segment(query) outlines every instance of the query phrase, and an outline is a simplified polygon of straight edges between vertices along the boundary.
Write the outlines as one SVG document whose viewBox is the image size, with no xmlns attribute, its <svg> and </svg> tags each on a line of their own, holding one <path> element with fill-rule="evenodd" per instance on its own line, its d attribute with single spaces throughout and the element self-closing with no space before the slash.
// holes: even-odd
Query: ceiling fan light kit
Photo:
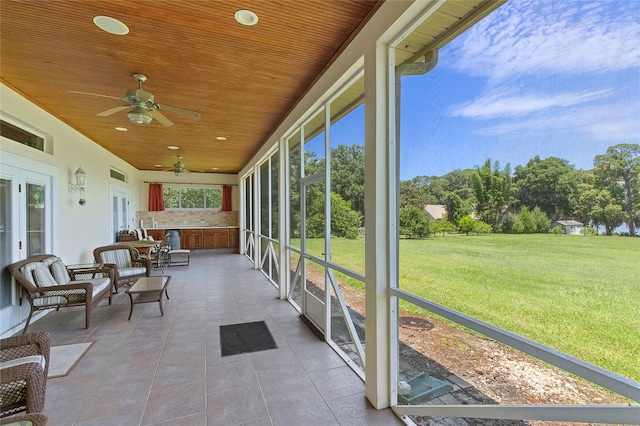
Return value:
<svg viewBox="0 0 640 426">
<path fill-rule="evenodd" d="M 128 114 L 130 121 L 135 124 L 148 124 L 152 121 L 152 117 L 146 109 L 142 107 L 134 107 Z"/>
<path fill-rule="evenodd" d="M 182 176 L 185 174 L 190 174 L 193 172 L 198 172 L 202 173 L 206 171 L 202 170 L 198 170 L 192 169 L 193 170 L 188 169 L 184 163 L 182 163 L 182 155 L 178 155 L 176 156 L 178 160 L 177 162 L 173 164 L 173 167 L 162 170 L 163 171 L 172 171 L 177 176 Z M 156 167 L 158 166 L 157 164 Z"/>
<path fill-rule="evenodd" d="M 131 109 L 128 115 L 131 122 L 135 124 L 149 124 L 154 118 L 165 127 L 174 125 L 160 110 L 164 110 L 194 117 L 200 119 L 200 114 L 199 112 L 164 104 L 155 103 L 153 94 L 144 91 L 141 84 L 147 81 L 147 76 L 139 73 L 134 73 L 133 76 L 138 83 L 138 88 L 126 90 L 124 98 L 120 98 L 111 96 L 84 92 L 70 91 L 73 93 L 85 95 L 96 96 L 124 101 L 129 103 L 129 105 L 118 106 L 96 114 L 98 116 L 108 116 L 124 110 Z"/>
</svg>

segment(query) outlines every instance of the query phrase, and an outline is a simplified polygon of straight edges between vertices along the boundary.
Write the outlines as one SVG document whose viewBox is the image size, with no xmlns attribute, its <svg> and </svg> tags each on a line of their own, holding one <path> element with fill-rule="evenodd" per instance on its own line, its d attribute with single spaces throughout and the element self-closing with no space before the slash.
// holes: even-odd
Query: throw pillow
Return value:
<svg viewBox="0 0 640 426">
<path fill-rule="evenodd" d="M 54 286 L 58 284 L 47 267 L 42 266 L 37 268 L 33 269 L 33 275 L 36 286 L 41 287 L 50 286 Z"/>
<path fill-rule="evenodd" d="M 58 284 L 65 284 L 70 283 L 71 279 L 67 269 L 61 259 L 57 258 L 58 259 L 49 266 L 54 278 Z"/>
</svg>

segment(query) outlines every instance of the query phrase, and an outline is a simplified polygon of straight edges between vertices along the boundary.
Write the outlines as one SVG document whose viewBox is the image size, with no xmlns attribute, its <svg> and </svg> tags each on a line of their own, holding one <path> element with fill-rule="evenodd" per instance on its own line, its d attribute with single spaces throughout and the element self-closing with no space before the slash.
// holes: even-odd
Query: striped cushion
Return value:
<svg viewBox="0 0 640 426">
<path fill-rule="evenodd" d="M 76 281 L 71 281 L 70 284 L 79 283 L 83 283 L 88 282 L 92 284 L 93 285 L 92 296 L 93 297 L 94 297 L 99 293 L 106 287 L 110 285 L 110 279 L 108 278 L 95 278 L 95 279 Z"/>
<path fill-rule="evenodd" d="M 36 285 L 36 283 L 33 274 L 33 270 L 37 268 L 45 268 L 47 267 L 44 263 L 40 262 L 32 262 L 27 264 L 20 267 L 20 271 L 23 275 L 31 284 Z"/>
<path fill-rule="evenodd" d="M 116 264 L 118 269 L 130 267 L 132 263 L 130 253 L 128 249 L 119 249 L 115 250 L 104 251 L 100 253 L 100 257 L 103 263 L 107 263 Z"/>
<path fill-rule="evenodd" d="M 35 283 L 36 286 L 41 287 L 45 287 L 59 285 L 56 281 L 50 271 L 46 266 L 34 268 L 32 272 Z"/>
<path fill-rule="evenodd" d="M 118 268 L 118 272 L 119 276 L 123 277 L 136 275 L 145 274 L 146 274 L 146 267 L 129 267 L 127 268 Z"/>
<path fill-rule="evenodd" d="M 55 258 L 57 260 L 49 265 L 49 268 L 53 275 L 53 276 L 58 284 L 66 284 L 71 281 L 71 279 L 67 269 L 63 262 L 59 258 Z"/>
<path fill-rule="evenodd" d="M 46 366 L 46 358 L 42 355 L 32 355 L 18 358 L 3 362 L 0 362 L 0 370 L 11 367 L 28 363 L 35 363 L 39 364 L 42 368 L 44 370 Z"/>
</svg>

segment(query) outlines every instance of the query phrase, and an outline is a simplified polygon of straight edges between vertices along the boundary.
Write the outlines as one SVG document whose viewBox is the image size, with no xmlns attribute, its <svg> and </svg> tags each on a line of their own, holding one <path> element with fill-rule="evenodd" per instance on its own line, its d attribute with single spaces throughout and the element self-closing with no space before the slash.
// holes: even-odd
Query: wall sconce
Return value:
<svg viewBox="0 0 640 426">
<path fill-rule="evenodd" d="M 68 187 L 70 193 L 74 194 L 79 191 L 80 197 L 79 204 L 82 206 L 86 204 L 85 193 L 84 194 L 85 188 L 86 174 L 84 170 L 80 166 L 74 174 L 76 181 L 76 185 L 69 182 Z"/>
</svg>

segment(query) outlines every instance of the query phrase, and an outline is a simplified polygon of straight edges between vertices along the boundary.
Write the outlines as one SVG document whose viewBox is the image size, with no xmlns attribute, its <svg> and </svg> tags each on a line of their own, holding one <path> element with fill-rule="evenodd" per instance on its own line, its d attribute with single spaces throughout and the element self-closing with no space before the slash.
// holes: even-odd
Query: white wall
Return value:
<svg viewBox="0 0 640 426">
<path fill-rule="evenodd" d="M 24 123 L 50 137 L 53 149 L 42 152 L 7 139 L 0 137 L 0 154 L 8 152 L 52 166 L 57 170 L 57 184 L 53 191 L 54 204 L 53 243 L 53 252 L 61 257 L 68 264 L 93 261 L 92 251 L 95 247 L 111 243 L 110 226 L 109 189 L 110 184 L 130 189 L 131 195 L 131 215 L 138 209 L 140 172 L 126 162 L 110 153 L 86 137 L 4 85 L 0 85 L 0 112 L 4 120 Z M 79 196 L 68 192 L 68 182 L 75 182 L 74 173 L 81 164 L 87 174 L 86 187 L 86 206 L 78 205 Z M 110 178 L 110 167 L 115 167 L 126 175 L 129 183 L 124 183 Z"/>
</svg>

